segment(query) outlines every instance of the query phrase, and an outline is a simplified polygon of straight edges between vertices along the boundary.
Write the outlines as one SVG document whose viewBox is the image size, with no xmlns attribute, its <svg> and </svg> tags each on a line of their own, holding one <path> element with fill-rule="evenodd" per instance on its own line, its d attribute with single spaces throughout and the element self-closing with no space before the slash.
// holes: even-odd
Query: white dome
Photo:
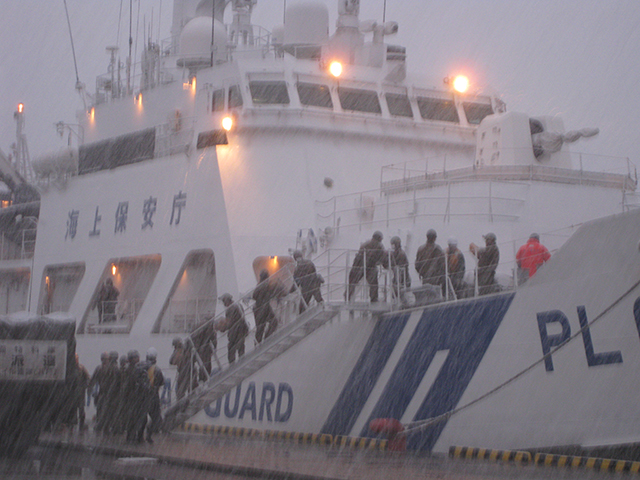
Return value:
<svg viewBox="0 0 640 480">
<path fill-rule="evenodd" d="M 180 55 L 191 58 L 196 57 L 210 57 L 211 51 L 212 17 L 197 17 L 188 22 L 184 27 L 180 35 L 180 41 L 179 45 Z M 226 49 L 227 39 L 225 27 L 221 22 L 216 21 L 214 28 L 214 43 L 218 48 L 216 57 L 220 57 L 221 54 L 226 55 Z"/>
<path fill-rule="evenodd" d="M 317 45 L 327 43 L 328 35 L 329 16 L 327 6 L 317 1 L 312 2 L 300 3 L 288 6 L 285 13 L 284 38 L 284 45 L 291 45 L 310 44 Z"/>
</svg>

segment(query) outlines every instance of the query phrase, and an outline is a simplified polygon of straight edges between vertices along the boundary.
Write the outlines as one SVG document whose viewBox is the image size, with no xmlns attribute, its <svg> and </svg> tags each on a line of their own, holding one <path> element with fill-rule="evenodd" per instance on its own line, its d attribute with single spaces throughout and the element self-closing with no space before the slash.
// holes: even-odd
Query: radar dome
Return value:
<svg viewBox="0 0 640 480">
<path fill-rule="evenodd" d="M 180 48 L 179 48 L 181 59 L 187 63 L 203 59 L 210 60 L 211 53 L 212 17 L 201 16 L 193 19 L 185 25 L 180 35 Z M 226 59 L 226 48 L 227 42 L 225 26 L 220 22 L 216 20 L 214 27 L 214 45 L 217 47 L 215 57 L 217 61 Z"/>
<path fill-rule="evenodd" d="M 328 42 L 329 24 L 329 17 L 327 5 L 316 1 L 311 2 L 301 3 L 288 6 L 285 13 L 284 40 L 284 45 L 315 44 L 322 44 Z"/>
</svg>

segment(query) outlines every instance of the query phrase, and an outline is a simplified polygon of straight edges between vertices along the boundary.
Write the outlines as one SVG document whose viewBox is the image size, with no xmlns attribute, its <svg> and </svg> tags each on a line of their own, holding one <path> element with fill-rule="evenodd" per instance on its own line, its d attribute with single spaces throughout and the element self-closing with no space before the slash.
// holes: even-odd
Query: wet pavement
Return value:
<svg viewBox="0 0 640 480">
<path fill-rule="evenodd" d="M 279 441 L 232 438 L 223 436 L 176 433 L 155 436 L 153 444 L 128 444 L 120 437 L 95 435 L 92 431 L 84 434 L 42 434 L 38 448 L 30 450 L 23 470 L 11 477 L 6 470 L 1 478 L 56 478 L 61 471 L 69 475 L 61 478 L 110 478 L 192 480 L 208 478 L 225 479 L 263 478 L 310 479 L 386 479 L 390 478 L 467 479 L 471 480 L 508 478 L 539 479 L 559 478 L 568 479 L 637 477 L 638 474 L 612 473 L 580 468 L 573 469 L 481 460 L 466 460 L 449 458 L 445 456 L 361 450 L 331 446 L 300 445 Z M 35 473 L 33 463 L 36 457 L 41 476 L 28 476 Z"/>
</svg>

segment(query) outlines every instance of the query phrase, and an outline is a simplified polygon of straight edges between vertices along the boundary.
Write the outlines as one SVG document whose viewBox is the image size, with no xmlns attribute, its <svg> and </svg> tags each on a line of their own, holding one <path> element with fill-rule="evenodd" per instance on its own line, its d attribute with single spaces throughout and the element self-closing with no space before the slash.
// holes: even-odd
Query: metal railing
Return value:
<svg viewBox="0 0 640 480">
<path fill-rule="evenodd" d="M 145 299 L 121 299 L 116 301 L 104 301 L 94 309 L 89 312 L 86 322 L 86 331 L 89 333 L 105 333 L 109 334 L 116 333 L 128 333 L 135 322 Z M 102 314 L 102 321 L 99 320 Z"/>
<path fill-rule="evenodd" d="M 28 259 L 33 258 L 35 250 L 37 228 L 31 228 L 29 229 L 24 229 L 20 231 L 17 239 L 12 239 L 3 234 L 0 235 L 0 260 L 11 260 Z"/>
<path fill-rule="evenodd" d="M 619 157 L 571 152 L 562 152 L 569 155 L 573 168 L 561 168 L 542 165 L 487 165 L 452 168 L 447 168 L 447 161 L 452 162 L 446 155 L 389 165 L 382 167 L 380 180 L 381 190 L 384 194 L 392 194 L 412 188 L 430 188 L 453 182 L 474 181 L 485 179 L 520 180 L 531 180 L 550 181 L 569 184 L 593 184 L 605 187 L 635 190 L 637 183 L 637 167 L 628 157 Z"/>
</svg>

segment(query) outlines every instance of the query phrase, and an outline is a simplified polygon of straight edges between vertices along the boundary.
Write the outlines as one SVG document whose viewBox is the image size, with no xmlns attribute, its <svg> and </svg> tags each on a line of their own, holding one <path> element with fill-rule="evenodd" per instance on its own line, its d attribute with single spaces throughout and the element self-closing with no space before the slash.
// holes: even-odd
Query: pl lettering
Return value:
<svg viewBox="0 0 640 480">
<path fill-rule="evenodd" d="M 273 383 L 264 382 L 260 391 L 257 391 L 256 382 L 249 382 L 244 390 L 242 384 L 222 398 L 205 407 L 205 412 L 209 417 L 218 418 L 223 414 L 226 418 L 249 419 L 253 421 L 282 423 L 288 421 L 291 415 L 294 399 L 292 387 L 286 383 L 280 383 L 277 388 Z"/>
<path fill-rule="evenodd" d="M 537 314 L 537 318 L 543 354 L 545 355 L 545 367 L 546 371 L 554 371 L 553 359 L 550 353 L 552 349 L 559 346 L 568 340 L 571 336 L 571 330 L 569 321 L 565 314 L 558 310 L 543 312 Z M 623 362 L 621 352 L 617 351 L 595 353 L 586 311 L 585 306 L 578 306 L 577 310 L 587 362 L 590 367 L 602 365 L 614 364 Z M 640 336 L 640 297 L 635 301 L 634 310 L 634 315 Z M 561 332 L 557 334 L 549 334 L 547 328 L 550 324 L 558 324 L 561 328 Z"/>
</svg>

